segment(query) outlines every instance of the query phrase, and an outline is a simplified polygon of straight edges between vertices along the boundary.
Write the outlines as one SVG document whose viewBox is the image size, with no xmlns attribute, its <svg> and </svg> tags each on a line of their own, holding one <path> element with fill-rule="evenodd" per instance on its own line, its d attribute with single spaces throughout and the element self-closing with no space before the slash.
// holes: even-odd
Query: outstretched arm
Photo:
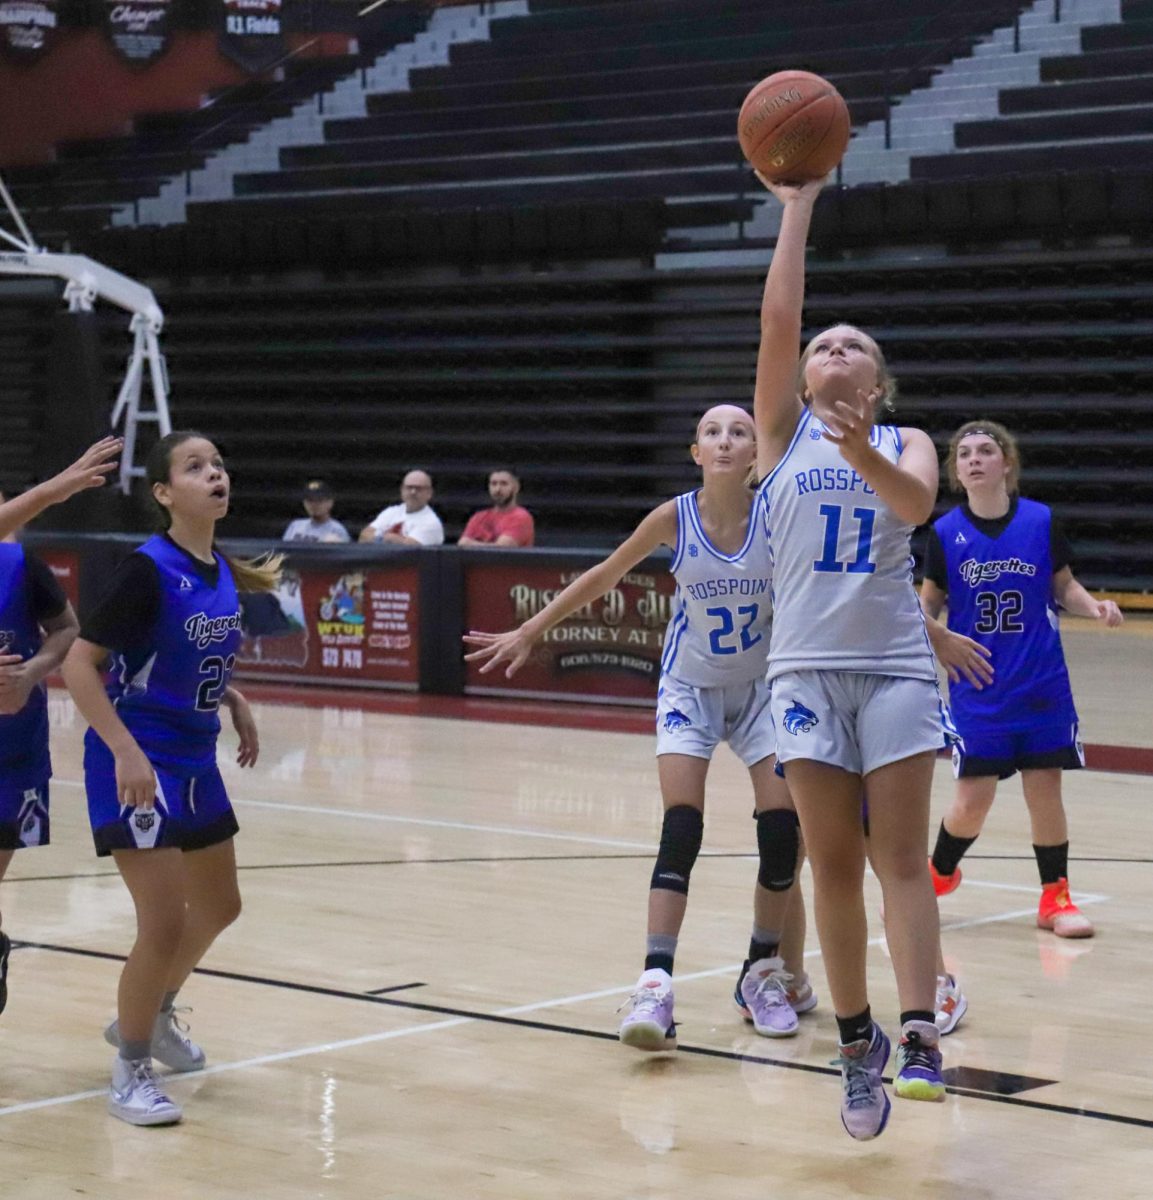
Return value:
<svg viewBox="0 0 1153 1200">
<path fill-rule="evenodd" d="M 60 503 L 80 491 L 101 486 L 107 475 L 115 469 L 123 441 L 116 437 L 106 437 L 92 445 L 79 459 L 57 475 L 22 494 L 0 505 L 0 538 L 5 537 L 31 520 L 47 508 Z"/>
<path fill-rule="evenodd" d="M 534 644 L 549 630 L 576 611 L 602 596 L 617 584 L 624 575 L 662 544 L 672 545 L 676 542 L 677 522 L 675 501 L 669 501 L 650 513 L 624 543 L 607 558 L 574 580 L 543 609 L 513 630 L 500 634 L 470 631 L 464 638 L 465 643 L 478 648 L 465 656 L 466 661 L 484 662 L 481 673 L 487 673 L 503 662 L 507 662 L 506 677 L 512 677 L 526 660 Z"/>
<path fill-rule="evenodd" d="M 758 475 L 763 478 L 779 461 L 795 428 L 801 408 L 796 386 L 804 295 L 805 251 L 812 209 L 825 181 L 796 185 L 771 183 L 758 174 L 762 182 L 784 205 L 780 230 L 765 284 L 760 315 L 760 336 L 754 397 L 754 412 L 758 441 Z"/>
</svg>

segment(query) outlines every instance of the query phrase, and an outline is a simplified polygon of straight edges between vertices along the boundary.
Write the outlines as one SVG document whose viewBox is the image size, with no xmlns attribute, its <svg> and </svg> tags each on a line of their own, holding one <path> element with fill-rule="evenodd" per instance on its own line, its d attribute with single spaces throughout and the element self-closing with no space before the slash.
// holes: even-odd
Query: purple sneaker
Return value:
<svg viewBox="0 0 1153 1200">
<path fill-rule="evenodd" d="M 651 1052 L 675 1050 L 677 1045 L 676 1028 L 673 1017 L 673 1001 L 672 980 L 668 973 L 658 968 L 642 972 L 636 989 L 622 1007 L 631 1006 L 620 1027 L 619 1035 L 622 1043 L 634 1048 Z"/>
<path fill-rule="evenodd" d="M 874 1021 L 872 1037 L 839 1046 L 840 1056 L 831 1062 L 842 1069 L 842 1085 L 841 1118 L 846 1131 L 856 1140 L 869 1140 L 880 1135 L 886 1125 L 891 1106 L 883 1085 L 882 1074 L 890 1053 L 890 1041 Z"/>
<path fill-rule="evenodd" d="M 747 1020 L 751 1021 L 757 1034 L 767 1037 L 786 1037 L 795 1035 L 800 1027 L 797 1013 L 790 1004 L 788 990 L 793 978 L 784 968 L 784 962 L 779 956 L 751 963 L 739 984 L 735 997 L 737 1006 Z"/>
<path fill-rule="evenodd" d="M 945 1100 L 946 1085 L 942 1075 L 942 1056 L 938 1047 L 940 1032 L 934 1023 L 912 1020 L 905 1023 L 896 1056 L 895 1092 L 902 1098 L 937 1102 Z"/>
</svg>

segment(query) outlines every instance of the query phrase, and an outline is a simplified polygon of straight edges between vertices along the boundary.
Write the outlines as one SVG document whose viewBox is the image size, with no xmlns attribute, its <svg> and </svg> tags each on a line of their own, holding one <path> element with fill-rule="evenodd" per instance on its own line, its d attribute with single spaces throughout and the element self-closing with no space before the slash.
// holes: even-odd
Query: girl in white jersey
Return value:
<svg viewBox="0 0 1153 1200">
<path fill-rule="evenodd" d="M 504 635 L 470 632 L 464 641 L 479 648 L 466 657 L 483 661 L 485 673 L 504 661 L 509 677 L 525 662 L 535 642 L 563 619 L 608 591 L 633 567 L 663 544 L 673 548 L 672 570 L 679 584 L 664 647 L 657 711 L 657 754 L 664 815 L 660 848 L 650 884 L 646 964 L 620 1029 L 621 1042 L 649 1052 L 676 1049 L 672 980 L 676 944 L 686 907 L 690 874 L 702 842 L 705 782 L 712 751 L 725 740 L 748 767 L 753 784 L 760 863 L 749 952 L 734 995 L 738 1008 L 763 1036 L 788 1036 L 798 1029 L 797 1014 L 814 1008 L 816 1000 L 802 970 L 804 913 L 799 889 L 793 887 L 799 848 L 797 821 L 784 783 L 775 773 L 775 750 L 764 674 L 771 622 L 771 562 L 756 514 L 759 502 L 746 485 L 756 455 L 754 423 L 745 409 L 726 405 L 711 409 L 701 419 L 691 454 L 702 469 L 703 487 L 658 506 L 613 554 L 572 583 L 536 616 Z"/>
<path fill-rule="evenodd" d="M 783 222 L 764 291 L 755 398 L 759 471 L 767 534 L 774 560 L 774 615 L 769 672 L 778 754 L 794 797 L 813 871 L 816 921 L 839 1028 L 843 1124 L 852 1137 L 866 1140 L 883 1132 L 891 1106 L 881 1083 L 890 1041 L 871 1017 L 866 986 L 867 928 L 863 895 L 865 852 L 861 818 L 862 793 L 868 805 L 872 865 L 883 887 L 886 927 L 902 1012 L 895 1087 L 899 1097 L 939 1101 L 945 1094 L 934 1014 L 938 915 L 925 858 L 934 759 L 950 724 L 938 693 L 934 665 L 911 574 L 910 533 L 931 516 L 938 488 L 939 464 L 930 438 L 920 430 L 873 423 L 895 389 L 874 340 L 851 326 L 839 325 L 813 338 L 798 361 L 804 282 L 805 242 L 820 182 L 796 186 L 765 183 L 784 205 Z"/>
</svg>

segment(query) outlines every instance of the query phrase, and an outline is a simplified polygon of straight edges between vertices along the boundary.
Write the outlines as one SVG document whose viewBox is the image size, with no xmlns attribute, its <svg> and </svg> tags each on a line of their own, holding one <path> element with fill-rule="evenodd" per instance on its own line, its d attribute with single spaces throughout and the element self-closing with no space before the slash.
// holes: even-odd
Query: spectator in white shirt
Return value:
<svg viewBox="0 0 1153 1200">
<path fill-rule="evenodd" d="M 411 470 L 403 478 L 400 489 L 401 502 L 385 508 L 360 532 L 359 541 L 419 546 L 431 546 L 444 544 L 444 531 L 441 521 L 430 505 L 433 494 L 432 478 L 423 470 Z"/>
<path fill-rule="evenodd" d="M 332 543 L 347 543 L 352 540 L 344 525 L 331 517 L 334 501 L 333 492 L 323 480 L 311 480 L 304 487 L 302 497 L 303 505 L 309 517 L 293 520 L 283 534 L 283 540 Z"/>
</svg>

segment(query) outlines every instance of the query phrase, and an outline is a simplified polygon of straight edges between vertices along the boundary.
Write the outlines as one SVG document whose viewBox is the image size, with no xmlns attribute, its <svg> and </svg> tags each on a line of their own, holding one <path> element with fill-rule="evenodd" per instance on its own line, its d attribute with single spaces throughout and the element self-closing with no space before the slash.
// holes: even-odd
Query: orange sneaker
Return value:
<svg viewBox="0 0 1153 1200">
<path fill-rule="evenodd" d="M 955 891 L 962 881 L 962 873 L 959 866 L 951 875 L 942 875 L 937 872 L 930 857 L 929 864 L 929 869 L 936 896 L 940 897 Z"/>
<path fill-rule="evenodd" d="M 1040 928 L 1050 930 L 1060 937 L 1071 938 L 1091 937 L 1094 933 L 1093 925 L 1071 900 L 1067 880 L 1061 879 L 1055 883 L 1044 885 L 1038 911 L 1037 924 Z"/>
</svg>

